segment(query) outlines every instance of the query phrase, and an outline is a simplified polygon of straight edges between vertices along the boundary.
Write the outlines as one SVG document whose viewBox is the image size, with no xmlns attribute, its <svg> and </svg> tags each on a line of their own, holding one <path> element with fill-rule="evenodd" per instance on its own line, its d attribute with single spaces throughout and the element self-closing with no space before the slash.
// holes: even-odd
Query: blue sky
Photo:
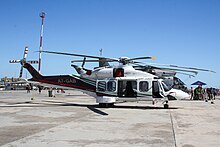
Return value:
<svg viewBox="0 0 220 147">
<path fill-rule="evenodd" d="M 184 66 L 189 66 L 214 70 L 217 72 L 216 74 L 204 72 L 200 72 L 195 78 L 189 78 L 188 76 L 178 75 L 189 87 L 193 81 L 200 80 L 206 82 L 209 86 L 216 87 L 220 87 L 220 71 L 219 66 L 220 44 L 220 0 L 18 0 L 0 0 L 0 17 L 1 21 L 0 26 L 0 41 L 1 59 L 0 73 L 0 77 L 18 77 L 20 68 L 20 64 L 9 64 L 8 60 L 22 58 L 25 45 L 29 47 L 28 59 L 38 59 L 38 53 L 34 53 L 39 49 L 39 41 L 41 20 L 38 14 L 42 11 L 46 12 L 44 31 L 43 46 L 45 50 L 68 52 L 95 55 L 99 55 L 99 49 L 102 48 L 104 56 L 117 58 L 123 56 L 131 57 L 148 56 L 156 56 L 158 60 L 148 62 L 166 64 L 172 64 Z M 70 74 L 75 72 L 70 65 L 70 61 L 78 58 L 72 57 L 44 54 L 42 56 L 43 63 L 41 72 L 43 75 Z M 94 65 L 87 64 L 86 67 L 93 67 Z"/>
</svg>

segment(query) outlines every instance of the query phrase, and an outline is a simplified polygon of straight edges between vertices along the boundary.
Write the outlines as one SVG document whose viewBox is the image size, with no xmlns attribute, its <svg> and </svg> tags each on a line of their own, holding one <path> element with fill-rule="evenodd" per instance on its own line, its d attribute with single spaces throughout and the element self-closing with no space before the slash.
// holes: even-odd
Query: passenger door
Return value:
<svg viewBox="0 0 220 147">
<path fill-rule="evenodd" d="M 137 81 L 135 80 L 119 80 L 118 83 L 118 97 L 137 97 Z"/>
<path fill-rule="evenodd" d="M 162 94 L 161 96 L 161 92 L 162 92 L 158 81 L 152 81 L 152 90 L 153 98 L 163 98 Z"/>
</svg>

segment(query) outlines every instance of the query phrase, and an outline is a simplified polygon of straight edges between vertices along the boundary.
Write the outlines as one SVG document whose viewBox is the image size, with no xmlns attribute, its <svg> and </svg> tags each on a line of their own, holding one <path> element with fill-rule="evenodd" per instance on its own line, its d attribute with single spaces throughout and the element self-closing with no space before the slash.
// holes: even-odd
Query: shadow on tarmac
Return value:
<svg viewBox="0 0 220 147">
<path fill-rule="evenodd" d="M 150 106 L 125 106 L 117 105 L 117 104 L 113 106 L 105 108 L 100 107 L 98 104 L 84 104 L 72 103 L 68 103 L 60 101 L 56 101 L 44 100 L 46 101 L 39 102 L 29 101 L 14 103 L 7 103 L 7 105 L 1 106 L 0 105 L 0 109 L 2 107 L 40 107 L 57 106 L 62 106 L 79 107 L 85 107 L 97 114 L 102 115 L 107 115 L 109 114 L 105 112 L 100 110 L 101 109 L 107 109 L 111 108 L 116 109 L 130 109 L 145 110 L 162 109 L 163 111 L 164 107 Z M 176 107 L 168 107 L 170 108 L 164 110 L 173 109 L 179 109 Z"/>
</svg>

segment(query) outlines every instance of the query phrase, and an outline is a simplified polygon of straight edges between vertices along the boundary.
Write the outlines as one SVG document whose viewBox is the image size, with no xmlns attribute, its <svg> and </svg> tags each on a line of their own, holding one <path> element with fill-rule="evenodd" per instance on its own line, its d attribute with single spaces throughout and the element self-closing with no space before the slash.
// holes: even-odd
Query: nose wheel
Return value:
<svg viewBox="0 0 220 147">
<path fill-rule="evenodd" d="M 165 101 L 164 104 L 164 109 L 168 109 L 169 108 L 168 101 Z"/>
</svg>

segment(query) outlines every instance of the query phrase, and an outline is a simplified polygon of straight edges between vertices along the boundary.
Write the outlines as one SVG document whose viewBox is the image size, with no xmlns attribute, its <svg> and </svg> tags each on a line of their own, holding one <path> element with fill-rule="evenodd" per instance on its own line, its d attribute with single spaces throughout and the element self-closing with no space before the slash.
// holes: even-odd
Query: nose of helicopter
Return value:
<svg viewBox="0 0 220 147">
<path fill-rule="evenodd" d="M 169 100 L 177 100 L 186 99 L 190 98 L 190 95 L 187 93 L 181 90 L 175 89 L 172 88 L 168 93 L 167 96 Z"/>
</svg>

